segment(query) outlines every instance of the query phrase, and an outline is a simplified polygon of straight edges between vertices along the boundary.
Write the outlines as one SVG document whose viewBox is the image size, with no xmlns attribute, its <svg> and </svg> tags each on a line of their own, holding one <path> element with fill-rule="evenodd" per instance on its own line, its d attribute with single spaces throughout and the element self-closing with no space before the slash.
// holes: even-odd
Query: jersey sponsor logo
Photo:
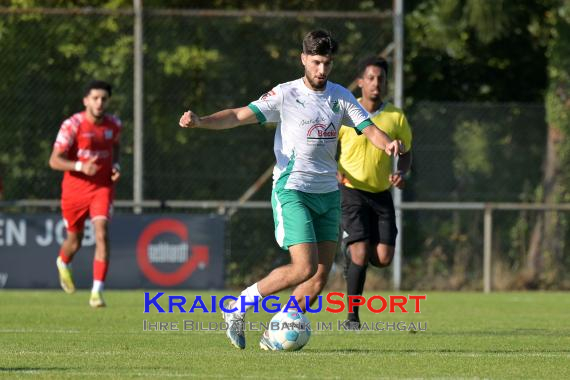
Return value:
<svg viewBox="0 0 570 380">
<path fill-rule="evenodd" d="M 318 116 L 316 118 L 312 119 L 305 120 L 301 120 L 300 125 L 303 126 L 314 125 L 318 124 L 322 124 L 326 122 L 327 121 L 324 117 Z"/>
<path fill-rule="evenodd" d="M 81 137 L 86 138 L 91 138 L 95 136 L 95 133 L 91 132 L 83 132 L 82 134 L 81 132 Z"/>
<path fill-rule="evenodd" d="M 309 145 L 324 145 L 324 144 L 336 141 L 337 137 L 337 132 L 332 122 L 328 126 L 320 123 L 312 125 L 307 134 L 307 141 Z"/>
<path fill-rule="evenodd" d="M 277 95 L 275 94 L 277 93 L 273 90 L 270 91 L 266 93 L 261 96 L 260 100 L 264 100 L 271 96 Z"/>
</svg>

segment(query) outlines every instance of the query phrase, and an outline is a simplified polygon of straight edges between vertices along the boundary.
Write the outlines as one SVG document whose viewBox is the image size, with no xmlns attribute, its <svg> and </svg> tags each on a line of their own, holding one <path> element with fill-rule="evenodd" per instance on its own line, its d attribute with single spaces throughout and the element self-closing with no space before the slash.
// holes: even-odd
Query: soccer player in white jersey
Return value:
<svg viewBox="0 0 570 380">
<path fill-rule="evenodd" d="M 335 255 L 339 233 L 340 215 L 340 197 L 336 175 L 337 170 L 336 153 L 339 130 L 342 124 L 353 127 L 359 134 L 363 134 L 377 147 L 389 155 L 398 155 L 402 148 L 399 141 L 393 141 L 378 128 L 373 127 L 367 113 L 347 89 L 327 80 L 333 66 L 333 56 L 337 49 L 337 43 L 326 30 L 314 30 L 304 37 L 301 58 L 305 71 L 302 78 L 278 85 L 259 99 L 244 107 L 223 110 L 202 118 L 191 111 L 184 112 L 178 124 L 184 128 L 227 129 L 246 124 L 272 122 L 278 123 L 274 143 L 274 150 L 277 162 L 273 174 L 272 204 L 275 226 L 275 237 L 281 248 L 289 251 L 291 263 L 275 269 L 264 278 L 244 290 L 236 302 L 226 306 L 236 311 L 222 314 L 229 325 L 227 334 L 232 344 L 241 349 L 245 348 L 244 320 L 246 311 L 258 300 L 294 286 L 293 294 L 302 310 L 306 310 L 306 296 L 310 304 L 315 301 L 325 285 Z M 274 349 L 264 335 L 260 343 L 262 349 Z"/>
</svg>

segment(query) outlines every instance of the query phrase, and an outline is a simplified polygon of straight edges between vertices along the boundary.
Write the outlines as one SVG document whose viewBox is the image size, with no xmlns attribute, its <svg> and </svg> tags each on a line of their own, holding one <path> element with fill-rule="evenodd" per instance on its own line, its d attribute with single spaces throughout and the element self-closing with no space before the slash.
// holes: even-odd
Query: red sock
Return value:
<svg viewBox="0 0 570 380">
<path fill-rule="evenodd" d="M 97 281 L 105 281 L 106 276 L 107 274 L 109 262 L 107 261 L 102 261 L 95 259 L 93 263 L 93 279 Z"/>
<path fill-rule="evenodd" d="M 71 258 L 65 254 L 63 250 L 61 249 L 60 248 L 59 257 L 60 257 L 62 262 L 67 265 L 68 264 L 71 262 Z"/>
</svg>

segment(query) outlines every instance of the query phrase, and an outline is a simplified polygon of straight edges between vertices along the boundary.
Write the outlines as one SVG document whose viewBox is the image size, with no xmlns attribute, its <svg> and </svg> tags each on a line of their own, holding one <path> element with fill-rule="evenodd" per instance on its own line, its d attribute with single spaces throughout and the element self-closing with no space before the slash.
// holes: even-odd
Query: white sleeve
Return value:
<svg viewBox="0 0 570 380">
<path fill-rule="evenodd" d="M 274 122 L 278 122 L 280 119 L 283 95 L 280 86 L 276 86 L 275 88 L 261 96 L 259 100 L 251 102 L 248 106 L 255 114 L 259 123 Z"/>
<path fill-rule="evenodd" d="M 343 125 L 349 126 L 355 128 L 357 134 L 361 134 L 363 129 L 372 124 L 373 124 L 370 119 L 367 113 L 356 99 L 353 94 L 346 90 L 341 99 L 343 112 Z"/>
</svg>

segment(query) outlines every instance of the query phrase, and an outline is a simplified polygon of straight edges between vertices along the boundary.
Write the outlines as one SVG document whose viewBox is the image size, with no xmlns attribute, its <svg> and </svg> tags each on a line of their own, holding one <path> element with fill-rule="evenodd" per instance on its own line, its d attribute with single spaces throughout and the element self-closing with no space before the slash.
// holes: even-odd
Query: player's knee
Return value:
<svg viewBox="0 0 570 380">
<path fill-rule="evenodd" d="M 316 274 L 317 270 L 317 265 L 299 265 L 294 268 L 293 273 L 297 283 L 301 283 L 306 281 L 313 277 Z"/>
<path fill-rule="evenodd" d="M 69 241 L 69 247 L 73 252 L 77 252 L 81 247 L 81 240 L 77 239 L 72 239 L 74 240 Z"/>
<path fill-rule="evenodd" d="M 302 274 L 303 280 L 304 281 L 306 281 L 310 279 L 316 274 L 317 270 L 317 266 L 315 266 L 311 265 L 311 266 L 305 269 Z"/>
<path fill-rule="evenodd" d="M 327 282 L 328 278 L 328 273 L 322 273 L 314 277 L 314 290 L 315 294 L 319 294 L 324 288 Z"/>
<path fill-rule="evenodd" d="M 368 259 L 366 256 L 362 256 L 355 255 L 351 256 L 351 260 L 355 265 L 362 266 L 366 265 L 368 261 Z"/>
<path fill-rule="evenodd" d="M 365 245 L 357 244 L 352 244 L 349 249 L 351 260 L 354 264 L 361 266 L 366 265 L 368 261 L 369 253 L 368 253 Z"/>
<path fill-rule="evenodd" d="M 391 262 L 392 262 L 393 256 L 385 256 L 387 257 L 383 257 L 379 258 L 379 267 L 386 267 L 390 266 Z"/>
<path fill-rule="evenodd" d="M 386 267 L 390 265 L 393 259 L 394 253 L 394 247 L 382 244 L 378 246 L 376 260 L 371 263 L 376 266 L 381 268 Z"/>
<path fill-rule="evenodd" d="M 82 234 L 78 233 L 76 234 L 69 234 L 66 240 L 65 244 L 66 244 L 68 249 L 74 252 L 76 252 L 81 248 L 81 244 L 83 236 Z"/>
</svg>

